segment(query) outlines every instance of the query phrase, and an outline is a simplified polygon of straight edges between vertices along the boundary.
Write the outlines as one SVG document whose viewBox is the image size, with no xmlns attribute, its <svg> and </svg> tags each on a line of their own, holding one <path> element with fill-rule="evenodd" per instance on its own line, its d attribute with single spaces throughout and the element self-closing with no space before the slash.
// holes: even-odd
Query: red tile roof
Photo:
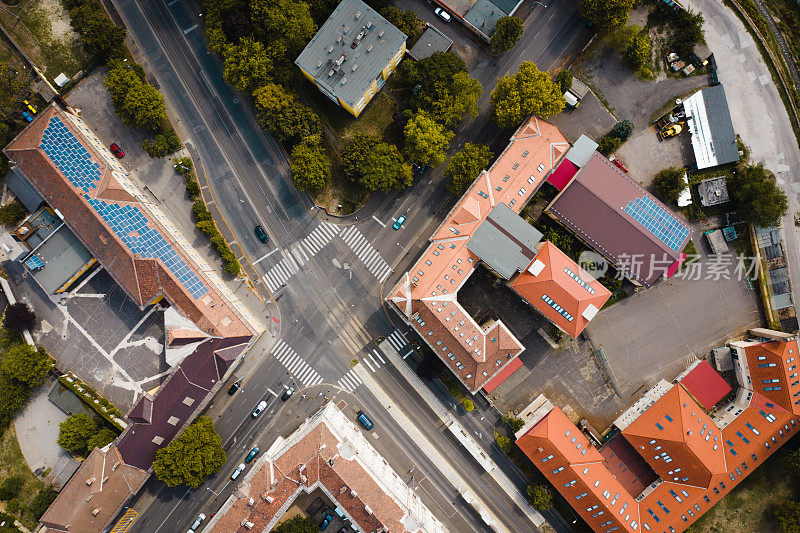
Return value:
<svg viewBox="0 0 800 533">
<path fill-rule="evenodd" d="M 466 246 L 467 241 L 495 206 L 502 202 L 518 213 L 568 149 L 569 143 L 555 126 L 533 117 L 516 131 L 507 147 L 488 171 L 483 171 L 450 212 L 431 238 L 431 244 L 418 261 L 392 290 L 387 298 L 465 385 L 473 393 L 484 386 L 525 349 L 502 322 L 479 325 L 458 303 L 455 295 L 477 265 L 478 258 Z"/>
<path fill-rule="evenodd" d="M 698 363 L 696 367 L 680 380 L 681 385 L 697 400 L 699 404 L 707 410 L 710 410 L 732 390 L 731 386 L 704 360 Z"/>
<path fill-rule="evenodd" d="M 539 245 L 538 253 L 527 269 L 518 275 L 509 286 L 553 323 L 575 339 L 605 303 L 612 294 L 607 289 L 581 268 L 564 253 L 548 240 Z M 568 316 L 564 315 L 542 298 L 547 298 L 562 309 Z"/>
</svg>

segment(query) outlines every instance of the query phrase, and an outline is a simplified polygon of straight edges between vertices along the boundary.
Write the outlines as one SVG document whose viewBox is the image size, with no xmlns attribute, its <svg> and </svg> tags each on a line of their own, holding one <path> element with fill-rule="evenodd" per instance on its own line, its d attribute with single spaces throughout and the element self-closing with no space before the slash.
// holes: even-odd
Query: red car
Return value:
<svg viewBox="0 0 800 533">
<path fill-rule="evenodd" d="M 110 149 L 115 156 L 120 159 L 124 157 L 125 153 L 124 152 L 115 142 L 110 145 Z"/>
</svg>

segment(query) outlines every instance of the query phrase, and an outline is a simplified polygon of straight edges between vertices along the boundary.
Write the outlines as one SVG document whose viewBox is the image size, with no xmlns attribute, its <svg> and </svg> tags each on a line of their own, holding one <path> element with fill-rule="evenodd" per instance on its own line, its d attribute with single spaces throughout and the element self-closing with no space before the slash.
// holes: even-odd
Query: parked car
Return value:
<svg viewBox="0 0 800 533">
<path fill-rule="evenodd" d="M 231 396 L 235 394 L 240 388 L 240 383 L 237 381 L 232 384 L 228 390 L 228 395 Z"/>
<path fill-rule="evenodd" d="M 245 463 L 241 463 L 231 475 L 230 478 L 232 480 L 236 480 L 246 468 L 246 464 Z"/>
<path fill-rule="evenodd" d="M 440 7 L 436 7 L 438 8 L 434 9 L 434 13 L 438 16 L 444 21 L 448 23 L 452 20 L 452 17 L 447 11 Z"/>
<path fill-rule="evenodd" d="M 393 229 L 398 230 L 399 230 L 405 221 L 406 219 L 406 215 L 401 215 L 395 222 L 393 225 Z"/>
<path fill-rule="evenodd" d="M 204 513 L 200 513 L 196 519 L 190 527 L 190 531 L 196 531 L 204 520 L 206 519 L 206 515 Z"/>
<path fill-rule="evenodd" d="M 111 143 L 110 148 L 111 152 L 119 159 L 122 159 L 125 155 L 124 151 L 115 143 Z"/>
<path fill-rule="evenodd" d="M 320 531 L 322 531 L 329 525 L 333 518 L 331 514 L 330 513 L 326 513 L 324 517 L 322 522 L 321 522 L 319 527 Z"/>
<path fill-rule="evenodd" d="M 258 404 L 251 414 L 252 418 L 258 418 L 258 417 L 264 410 L 267 406 L 267 402 L 263 400 L 258 403 Z"/>
<path fill-rule="evenodd" d="M 254 233 L 260 242 L 264 243 L 268 243 L 268 236 L 267 234 L 261 225 L 257 225 L 254 229 Z"/>
<path fill-rule="evenodd" d="M 28 100 L 23 100 L 24 103 L 31 112 L 31 113 L 36 114 L 37 112 L 37 110 L 32 106 Z"/>
<path fill-rule="evenodd" d="M 245 459 L 245 463 L 250 463 L 256 456 L 260 451 L 259 447 L 255 445 L 252 449 L 248 454 Z"/>
<path fill-rule="evenodd" d="M 373 422 L 370 419 L 363 411 L 358 411 L 357 419 L 367 431 L 371 430 L 374 426 Z"/>
<path fill-rule="evenodd" d="M 33 119 L 28 113 L 23 111 L 22 114 L 24 118 L 25 118 L 27 122 L 32 122 L 33 120 Z"/>
<path fill-rule="evenodd" d="M 293 387 L 288 387 L 284 392 L 281 398 L 282 401 L 286 401 L 294 394 L 295 390 Z"/>
</svg>

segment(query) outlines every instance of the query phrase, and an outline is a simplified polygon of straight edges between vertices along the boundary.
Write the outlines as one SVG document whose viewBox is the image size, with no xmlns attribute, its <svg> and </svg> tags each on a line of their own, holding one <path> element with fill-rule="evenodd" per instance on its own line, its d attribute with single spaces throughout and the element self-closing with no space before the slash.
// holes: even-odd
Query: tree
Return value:
<svg viewBox="0 0 800 533">
<path fill-rule="evenodd" d="M 270 131 L 279 142 L 288 142 L 293 145 L 299 142 L 305 137 L 322 134 L 322 127 L 319 117 L 309 108 L 296 100 L 294 96 L 279 85 L 273 83 L 269 83 L 254 91 L 255 107 L 260 125 Z"/>
<path fill-rule="evenodd" d="M 451 157 L 445 168 L 444 175 L 447 180 L 447 186 L 449 191 L 456 196 L 461 196 L 469 187 L 478 176 L 482 170 L 486 169 L 492 154 L 490 150 L 487 146 L 480 144 L 466 143 L 460 151 Z"/>
<path fill-rule="evenodd" d="M 515 433 L 521 429 L 524 425 L 524 421 L 516 417 L 511 414 L 507 414 L 502 416 L 502 421 L 511 428 L 511 431 Z"/>
<path fill-rule="evenodd" d="M 533 485 L 528 485 L 526 491 L 530 500 L 532 505 L 538 510 L 545 511 L 552 507 L 552 494 L 546 485 L 539 484 L 535 484 Z"/>
<path fill-rule="evenodd" d="M 404 11 L 390 5 L 382 9 L 380 13 L 384 18 L 401 31 L 408 36 L 407 43 L 408 48 L 412 47 L 422 34 L 425 28 L 425 24 L 413 10 L 409 9 Z"/>
<path fill-rule="evenodd" d="M 478 99 L 484 90 L 478 81 L 465 72 L 459 72 L 452 76 L 449 84 L 440 91 L 438 99 L 431 101 L 427 107 L 431 117 L 448 127 L 454 126 L 463 119 L 466 114 L 475 119 L 479 111 L 477 104 Z"/>
<path fill-rule="evenodd" d="M 291 518 L 280 523 L 275 529 L 275 533 L 318 533 L 320 530 L 318 523 L 311 517 L 306 517 L 298 514 Z"/>
<path fill-rule="evenodd" d="M 454 133 L 448 130 L 442 125 L 438 123 L 423 111 L 418 111 L 407 123 L 404 129 L 405 139 L 405 150 L 410 160 L 420 164 L 436 166 L 442 163 L 446 158 L 446 153 Z"/>
<path fill-rule="evenodd" d="M 475 406 L 473 402 L 470 398 L 464 398 L 461 400 L 461 404 L 464 409 L 469 412 L 475 410 Z"/>
<path fill-rule="evenodd" d="M 500 432 L 495 431 L 495 439 L 498 446 L 504 454 L 509 454 L 512 449 L 512 442 L 510 438 L 506 437 L 499 433 Z"/>
<path fill-rule="evenodd" d="M 68 10 L 73 27 L 80 34 L 84 47 L 88 53 L 102 59 L 111 56 L 120 56 L 127 30 L 117 26 L 111 21 L 98 2 L 85 2 Z"/>
<path fill-rule="evenodd" d="M 578 6 L 581 14 L 592 24 L 596 26 L 601 31 L 609 30 L 624 25 L 627 21 L 631 10 L 637 0 L 579 0 Z"/>
<path fill-rule="evenodd" d="M 115 108 L 119 109 L 124 105 L 125 97 L 130 90 L 135 86 L 142 83 L 142 80 L 134 70 L 126 68 L 125 64 L 119 61 L 116 61 L 109 65 L 109 69 L 108 73 L 104 79 L 104 84 L 108 90 Z"/>
<path fill-rule="evenodd" d="M 800 533 L 800 505 L 796 502 L 787 500 L 780 503 L 774 511 L 774 515 L 784 533 Z"/>
<path fill-rule="evenodd" d="M 362 175 L 362 168 L 367 157 L 370 152 L 378 142 L 374 137 L 366 134 L 357 134 L 348 142 L 340 153 L 340 166 L 345 176 L 349 179 L 355 182 L 359 181 Z"/>
<path fill-rule="evenodd" d="M 403 158 L 396 146 L 388 143 L 377 143 L 365 159 L 361 172 L 361 183 L 370 191 L 380 190 L 387 191 L 394 188 L 399 189 L 410 186 L 413 181 L 411 166 Z"/>
<path fill-rule="evenodd" d="M 310 14 L 309 6 L 306 2 L 290 0 L 252 0 L 250 4 L 251 12 L 251 19 L 255 27 L 255 35 L 258 40 L 267 42 L 278 40 L 285 42 L 286 54 L 290 57 L 295 58 L 308 43 L 317 31 L 317 26 Z"/>
<path fill-rule="evenodd" d="M 565 100 L 557 85 L 550 78 L 546 72 L 539 71 L 535 64 L 531 62 L 523 62 L 516 74 L 504 76 L 499 80 L 491 95 L 491 117 L 495 124 L 502 128 L 512 128 L 517 126 L 533 114 L 545 119 L 559 112 L 564 108 Z"/>
<path fill-rule="evenodd" d="M 291 161 L 290 165 L 292 176 L 297 187 L 302 190 L 322 190 L 331 180 L 330 163 L 323 147 L 319 143 L 319 136 L 313 136 L 307 138 L 301 143 L 294 147 L 291 153 Z"/>
<path fill-rule="evenodd" d="M 212 420 L 205 416 L 200 416 L 167 446 L 156 451 L 156 456 L 153 465 L 155 476 L 169 486 L 186 485 L 192 488 L 196 488 L 209 476 L 219 471 L 224 465 L 226 461 L 226 454 L 222 447 L 222 440 L 216 431 Z"/>
<path fill-rule="evenodd" d="M 114 441 L 118 435 L 114 431 L 108 428 L 103 428 L 90 438 L 87 443 L 87 450 L 91 452 L 95 447 L 102 448 Z"/>
<path fill-rule="evenodd" d="M 77 413 L 70 416 L 60 424 L 57 442 L 60 446 L 72 453 L 82 455 L 87 452 L 87 448 L 88 440 L 97 433 L 98 429 L 95 420 L 84 413 Z"/>
<path fill-rule="evenodd" d="M 668 204 L 677 205 L 678 199 L 681 194 L 687 187 L 683 178 L 685 170 L 674 167 L 670 167 L 661 171 L 654 180 L 654 192 L 659 199 Z"/>
<path fill-rule="evenodd" d="M 610 38 L 610 43 L 612 47 L 620 53 L 624 53 L 630 46 L 633 41 L 634 37 L 642 31 L 642 27 L 632 24 L 616 29 Z"/>
<path fill-rule="evenodd" d="M 16 497 L 20 492 L 25 481 L 20 476 L 10 476 L 5 478 L 0 486 L 0 500 L 8 501 Z"/>
<path fill-rule="evenodd" d="M 628 140 L 632 134 L 634 130 L 634 125 L 632 121 L 626 119 L 622 121 L 616 123 L 613 127 L 611 131 L 611 135 L 615 136 L 623 142 Z"/>
<path fill-rule="evenodd" d="M 558 84 L 561 92 L 564 93 L 571 88 L 572 83 L 573 79 L 573 75 L 566 69 L 563 69 L 558 72 L 554 78 L 554 82 Z"/>
<path fill-rule="evenodd" d="M 39 520 L 56 498 L 58 493 L 54 490 L 52 486 L 49 486 L 40 490 L 34 498 L 28 505 L 28 508 L 31 512 L 36 520 Z"/>
<path fill-rule="evenodd" d="M 121 117 L 125 122 L 139 128 L 148 128 L 152 130 L 156 130 L 167 120 L 165 103 L 162 95 L 152 86 L 146 83 L 139 83 L 131 88 L 125 96 Z"/>
<path fill-rule="evenodd" d="M 27 402 L 29 398 L 31 389 L 26 385 L 10 378 L 0 372 L 0 428 L 7 427 L 13 419 L 16 414 Z"/>
<path fill-rule="evenodd" d="M 32 309 L 24 302 L 17 302 L 7 307 L 3 318 L 3 327 L 17 332 L 21 332 L 25 330 L 32 330 L 36 323 L 36 316 Z"/>
<path fill-rule="evenodd" d="M 250 38 L 243 38 L 236 44 L 230 44 L 226 46 L 224 54 L 224 80 L 242 93 L 250 95 L 257 88 L 270 82 L 271 73 L 273 69 L 272 60 L 268 57 L 263 44 Z"/>
<path fill-rule="evenodd" d="M 508 51 L 516 45 L 523 32 L 524 27 L 522 19 L 512 16 L 504 16 L 497 20 L 495 27 L 495 31 L 490 40 L 490 44 L 494 52 L 501 53 Z"/>
<path fill-rule="evenodd" d="M 740 169 L 727 179 L 730 195 L 739 214 L 746 221 L 762 227 L 768 227 L 778 225 L 781 218 L 786 214 L 788 207 L 788 200 L 785 192 L 778 188 L 775 183 L 775 178 L 760 164 L 756 166 L 746 166 Z"/>
<path fill-rule="evenodd" d="M 598 151 L 602 154 L 607 157 L 617 150 L 621 146 L 622 142 L 618 137 L 606 135 L 599 140 L 598 147 Z"/>
<path fill-rule="evenodd" d="M 38 348 L 25 344 L 17 344 L 8 349 L 2 360 L 1 368 L 4 374 L 10 378 L 26 384 L 30 387 L 35 387 L 42 384 L 47 373 L 52 366 L 52 361 L 43 348 Z"/>
<path fill-rule="evenodd" d="M 647 33 L 643 31 L 636 34 L 629 45 L 625 50 L 623 55 L 627 63 L 633 70 L 638 71 L 649 64 L 651 60 L 652 43 Z"/>
</svg>

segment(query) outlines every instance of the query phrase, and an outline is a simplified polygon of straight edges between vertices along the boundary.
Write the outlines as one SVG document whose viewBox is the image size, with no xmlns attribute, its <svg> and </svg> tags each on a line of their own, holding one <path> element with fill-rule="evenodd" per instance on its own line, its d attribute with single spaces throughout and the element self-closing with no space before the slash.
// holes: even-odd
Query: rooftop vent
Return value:
<svg viewBox="0 0 800 533">
<path fill-rule="evenodd" d="M 346 76 L 345 78 L 344 76 L 341 80 L 341 85 L 345 85 L 347 80 Z"/>
<path fill-rule="evenodd" d="M 343 33 L 346 34 L 350 31 L 350 26 L 348 25 L 347 24 L 344 28 Z"/>
<path fill-rule="evenodd" d="M 322 60 L 318 61 L 317 66 L 317 68 L 320 68 L 322 65 L 322 61 L 320 61 Z"/>
<path fill-rule="evenodd" d="M 345 54 L 341 54 L 343 55 L 336 61 L 336 65 L 338 65 L 340 66 L 344 61 L 346 57 Z"/>
<path fill-rule="evenodd" d="M 351 70 L 351 71 L 355 72 L 358 67 L 358 65 L 356 64 L 354 64 Z"/>
<path fill-rule="evenodd" d="M 378 38 L 382 38 L 385 32 L 383 31 L 385 30 L 380 30 L 378 34 Z"/>
<path fill-rule="evenodd" d="M 369 29 L 373 26 L 373 24 L 371 20 L 366 23 L 366 28 Z"/>
<path fill-rule="evenodd" d="M 333 51 L 334 47 L 335 46 L 331 45 L 327 48 L 327 52 L 330 53 Z"/>
<path fill-rule="evenodd" d="M 337 39 L 337 43 L 341 42 L 343 37 L 342 34 L 338 34 Z"/>
<path fill-rule="evenodd" d="M 100 508 L 94 508 L 92 511 L 92 515 L 95 516 L 97 516 L 100 512 Z"/>
<path fill-rule="evenodd" d="M 366 52 L 368 53 L 372 50 L 373 46 L 374 45 L 370 45 L 367 49 Z"/>
<path fill-rule="evenodd" d="M 355 13 L 355 20 L 358 20 L 361 16 L 362 12 L 360 10 Z"/>
<path fill-rule="evenodd" d="M 333 70 L 332 68 L 328 73 L 328 77 L 334 76 L 333 75 L 335 72 L 334 68 Z"/>
<path fill-rule="evenodd" d="M 91 484 L 97 479 L 94 477 L 89 477 L 91 478 L 87 478 L 86 481 L 85 480 L 87 486 L 93 485 Z"/>
<path fill-rule="evenodd" d="M 251 522 L 246 519 L 243 519 L 242 523 L 241 521 L 241 526 L 242 526 L 249 530 L 249 529 L 253 529 L 254 525 L 255 526 L 254 522 Z"/>
</svg>

